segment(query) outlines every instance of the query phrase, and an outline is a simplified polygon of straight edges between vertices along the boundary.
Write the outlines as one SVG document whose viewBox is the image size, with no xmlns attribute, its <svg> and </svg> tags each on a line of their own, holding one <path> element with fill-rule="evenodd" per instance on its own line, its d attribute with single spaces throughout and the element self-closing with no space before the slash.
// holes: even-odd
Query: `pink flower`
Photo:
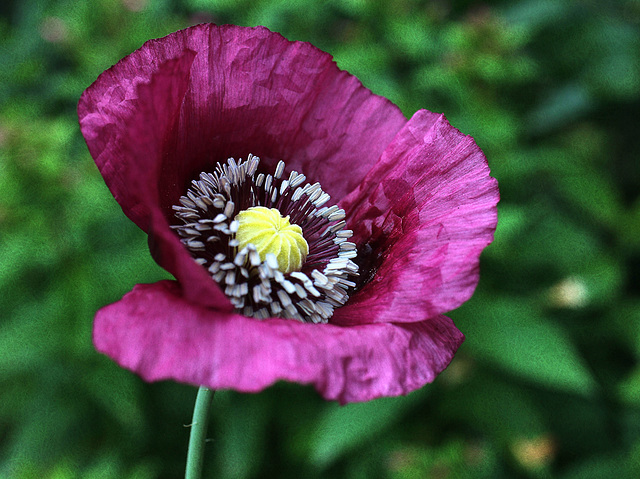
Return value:
<svg viewBox="0 0 640 479">
<path fill-rule="evenodd" d="M 492 240 L 496 224 L 497 182 L 490 177 L 486 159 L 471 137 L 463 135 L 438 114 L 421 109 L 408 121 L 395 105 L 365 89 L 356 78 L 338 69 L 330 56 L 307 43 L 289 41 L 267 29 L 204 24 L 147 43 L 104 73 L 83 93 L 78 106 L 81 129 L 91 153 L 106 182 L 125 214 L 148 234 L 152 256 L 177 280 L 137 286 L 119 301 L 101 309 L 95 317 L 94 342 L 97 349 L 149 381 L 168 380 L 255 393 L 279 380 L 313 384 L 323 397 L 345 403 L 408 393 L 431 381 L 447 366 L 464 337 L 444 314 L 469 299 L 478 281 L 479 254 Z M 251 153 L 261 157 L 257 172 L 273 173 L 279 160 L 285 161 L 287 172 L 277 185 L 293 170 L 305 175 L 310 183 L 317 182 L 346 213 L 346 222 L 358 251 L 359 276 L 347 272 L 338 277 L 346 304 L 325 299 L 334 311 L 319 324 L 277 317 L 262 320 L 245 316 L 232 297 L 227 286 L 218 269 L 235 257 L 216 260 L 201 246 L 188 222 L 198 208 L 186 193 L 201 172 L 212 173 L 230 157 L 249 159 Z M 338 251 L 338 241 L 323 246 L 319 238 L 308 239 L 310 252 L 326 247 Z M 235 252 L 232 232 L 228 228 L 221 242 Z M 289 275 L 283 275 L 278 283 L 271 281 L 274 299 Z M 245 202 L 246 191 L 232 185 L 238 202 Z M 250 287 L 259 279 L 256 272 L 244 276 Z M 250 291 L 239 299 L 243 304 L 255 304 Z M 310 279 L 312 267 L 302 266 L 302 271 Z"/>
</svg>

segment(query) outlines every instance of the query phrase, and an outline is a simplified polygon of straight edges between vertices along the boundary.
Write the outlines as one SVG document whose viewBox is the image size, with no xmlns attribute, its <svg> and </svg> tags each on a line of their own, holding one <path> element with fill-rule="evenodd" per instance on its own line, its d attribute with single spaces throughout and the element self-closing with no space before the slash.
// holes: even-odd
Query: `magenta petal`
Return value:
<svg viewBox="0 0 640 479">
<path fill-rule="evenodd" d="M 83 94 L 79 108 L 82 129 L 94 158 L 105 142 L 114 141 L 125 132 L 132 113 L 139 106 L 137 88 L 151 79 L 161 65 L 170 60 L 196 54 L 189 72 L 187 93 L 181 100 L 179 124 L 174 125 L 177 144 L 164 146 L 162 185 L 154 185 L 163 191 L 163 206 L 175 204 L 193 178 L 203 171 L 212 171 L 216 163 L 231 157 L 244 157 L 250 152 L 264 159 L 265 167 L 272 168 L 277 160 L 284 159 L 289 168 L 303 172 L 311 179 L 322 183 L 324 190 L 336 198 L 343 196 L 357 185 L 406 121 L 399 109 L 389 101 L 370 92 L 355 77 L 337 68 L 330 55 L 305 42 L 291 42 L 263 27 L 248 28 L 229 25 L 218 26 L 204 23 L 147 43 L 106 72 Z M 151 115 L 143 119 L 154 126 L 161 119 Z M 111 161 L 124 163 L 139 159 L 114 157 Z M 122 202 L 125 212 L 136 205 Z M 342 174 L 347 163 L 349 167 L 349 176 Z M 90 129 L 86 118 L 92 114 Z"/>
<path fill-rule="evenodd" d="M 169 280 L 149 285 L 138 285 L 121 300 L 100 310 L 96 317 L 94 328 L 94 342 L 97 349 L 111 357 L 122 366 L 136 372 L 149 381 L 169 379 L 218 389 L 231 388 L 245 392 L 257 392 L 279 380 L 311 384 L 327 399 L 335 399 L 342 403 L 362 401 L 384 396 L 394 396 L 410 392 L 433 380 L 448 364 L 464 338 L 447 317 L 439 316 L 423 322 L 408 324 L 376 324 L 348 327 L 308 324 L 283 319 L 257 320 L 238 315 L 215 312 L 189 303 L 182 298 L 177 284 Z"/>
<path fill-rule="evenodd" d="M 176 139 L 172 133 L 178 120 L 181 105 L 189 80 L 189 74 L 194 56 L 193 52 L 187 51 L 180 57 L 158 65 L 148 82 L 144 83 L 140 80 L 128 84 L 129 89 L 117 88 L 123 68 L 113 68 L 100 76 L 106 80 L 97 82 L 83 94 L 78 107 L 81 126 L 91 152 L 107 184 L 126 214 L 140 227 L 148 233 L 151 251 L 157 262 L 180 280 L 188 297 L 201 304 L 229 311 L 233 309 L 231 303 L 202 267 L 195 263 L 178 238 L 171 230 L 160 206 L 160 193 L 157 186 L 164 172 L 161 167 L 165 152 Z M 114 88 L 107 91 L 101 90 L 108 85 Z M 125 69 L 124 74 L 132 74 Z"/>
<path fill-rule="evenodd" d="M 160 167 L 171 133 L 176 127 L 183 98 L 189 83 L 190 71 L 195 52 L 184 51 L 180 57 L 161 62 L 150 72 L 123 60 L 99 76 L 98 80 L 82 93 L 78 106 L 80 126 L 90 152 L 112 193 L 129 218 L 146 231 L 149 225 L 150 205 L 158 202 L 157 184 L 160 174 Z"/>
<path fill-rule="evenodd" d="M 147 43 L 104 73 L 83 93 L 78 108 L 81 128 L 90 150 L 107 184 L 127 215 L 149 234 L 151 250 L 155 260 L 179 280 L 188 299 L 211 308 L 231 311 L 231 304 L 218 287 L 190 257 L 168 227 L 174 216 L 171 208 L 186 191 L 190 181 L 203 171 L 213 171 L 216 162 L 253 153 L 263 158 L 265 167 L 273 167 L 277 159 L 284 159 L 289 169 L 296 169 L 306 174 L 312 182 L 320 181 L 326 191 L 338 198 L 354 188 L 372 166 L 406 120 L 395 105 L 365 89 L 356 78 L 338 69 L 330 56 L 305 42 L 291 42 L 263 27 L 214 26 L 209 24 L 196 26 Z M 349 176 L 343 174 L 345 164 L 349 164 Z"/>
<path fill-rule="evenodd" d="M 283 159 L 289 168 L 305 173 L 312 181 L 319 181 L 327 192 L 335 198 L 343 196 L 357 185 L 406 121 L 399 109 L 389 101 L 370 92 L 354 76 L 338 69 L 330 55 L 305 42 L 291 42 L 263 27 L 249 28 L 226 26 L 201 25 L 175 34 L 181 34 L 186 47 L 198 52 L 192 68 L 192 83 L 185 100 L 180 126 L 180 142 L 177 147 L 185 167 L 181 180 L 186 182 L 202 171 L 210 171 L 215 163 L 231 157 L 245 157 L 249 152 L 262 158 L 267 169 L 272 169 L 278 160 Z M 349 176 L 341 175 L 347 163 L 349 167 Z M 174 194 L 185 194 L 181 189 Z"/>
<path fill-rule="evenodd" d="M 337 324 L 359 324 L 365 322 L 406 322 L 421 321 L 458 307 L 471 296 L 478 281 L 479 254 L 492 241 L 497 221 L 497 204 L 499 196 L 496 180 L 490 177 L 486 159 L 471 137 L 462 134 L 448 123 L 443 116 L 423 110 L 417 113 L 398 134 L 360 186 L 340 203 L 349 213 L 348 224 L 354 231 L 354 241 L 360 244 L 371 243 L 380 257 L 375 277 L 342 308 L 336 311 L 332 321 Z"/>
</svg>

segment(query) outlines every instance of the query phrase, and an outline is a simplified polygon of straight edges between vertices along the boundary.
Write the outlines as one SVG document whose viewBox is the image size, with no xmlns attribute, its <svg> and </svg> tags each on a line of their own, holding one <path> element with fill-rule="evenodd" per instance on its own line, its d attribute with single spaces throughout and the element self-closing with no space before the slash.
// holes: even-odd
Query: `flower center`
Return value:
<svg viewBox="0 0 640 479">
<path fill-rule="evenodd" d="M 262 262 L 266 260 L 266 254 L 274 254 L 278 263 L 278 270 L 285 274 L 300 270 L 308 254 L 308 244 L 304 238 L 300 226 L 290 223 L 289 216 L 283 217 L 277 209 L 260 206 L 256 206 L 240 212 L 235 218 L 239 225 L 235 236 L 239 243 L 238 248 L 241 249 L 247 247 L 251 243 L 255 246 Z"/>
<path fill-rule="evenodd" d="M 193 181 L 187 192 L 173 208 L 180 223 L 172 226 L 196 262 L 203 266 L 220 286 L 239 313 L 259 319 L 274 317 L 290 318 L 305 322 L 327 323 L 336 308 L 346 304 L 350 292 L 356 285 L 354 279 L 358 274 L 356 245 L 348 241 L 353 231 L 345 229 L 345 212 L 336 205 L 323 206 L 331 198 L 321 188 L 319 183 L 305 184 L 306 176 L 293 171 L 283 177 L 285 166 L 281 160 L 272 174 L 257 173 L 260 159 L 250 154 L 246 161 L 230 159 L 218 165 L 213 173 L 201 173 L 199 179 Z"/>
</svg>

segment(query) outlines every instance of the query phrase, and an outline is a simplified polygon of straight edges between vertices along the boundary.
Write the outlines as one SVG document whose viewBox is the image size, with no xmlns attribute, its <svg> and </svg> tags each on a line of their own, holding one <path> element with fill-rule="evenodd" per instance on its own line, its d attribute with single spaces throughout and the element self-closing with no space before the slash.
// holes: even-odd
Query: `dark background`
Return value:
<svg viewBox="0 0 640 479">
<path fill-rule="evenodd" d="M 408 117 L 421 108 L 445 113 L 454 126 L 473 136 L 485 152 L 502 191 L 496 240 L 482 256 L 482 278 L 474 298 L 451 315 L 468 338 L 449 368 L 434 383 L 408 396 L 345 406 L 325 402 L 309 387 L 281 383 L 257 395 L 219 391 L 214 401 L 205 477 L 232 478 L 638 478 L 640 467 L 640 1 L 601 2 L 584 0 L 452 1 L 395 1 L 339 0 L 322 2 L 165 0 L 28 1 L 2 1 L 0 21 L 0 478 L 174 478 L 182 476 L 195 387 L 171 383 L 148 384 L 94 351 L 91 341 L 92 317 L 98 308 L 119 298 L 136 284 L 168 277 L 149 257 L 145 235 L 127 220 L 105 186 L 80 135 L 75 110 L 78 97 L 97 75 L 147 40 L 202 21 L 266 26 L 292 39 L 308 41 L 333 54 L 339 66 L 358 76 L 367 87 L 397 103 Z"/>
</svg>

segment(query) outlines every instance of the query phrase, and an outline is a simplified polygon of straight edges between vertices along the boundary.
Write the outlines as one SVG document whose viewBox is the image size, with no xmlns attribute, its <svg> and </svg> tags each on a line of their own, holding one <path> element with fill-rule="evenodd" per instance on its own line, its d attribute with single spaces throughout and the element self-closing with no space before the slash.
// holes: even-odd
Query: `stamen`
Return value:
<svg viewBox="0 0 640 479">
<path fill-rule="evenodd" d="M 349 297 L 348 292 L 357 284 L 352 279 L 358 276 L 358 266 L 352 261 L 357 255 L 356 245 L 348 241 L 353 231 L 344 229 L 346 213 L 336 205 L 323 207 L 330 198 L 318 183 L 302 185 L 306 179 L 305 175 L 292 171 L 285 176 L 285 162 L 279 161 L 273 174 L 258 173 L 260 159 L 250 154 L 246 161 L 229 158 L 226 163 L 216 165 L 213 173 L 202 173 L 173 209 L 181 224 L 172 226 L 196 261 L 207 269 L 213 280 L 219 283 L 238 313 L 260 319 L 279 317 L 314 323 L 327 323 L 335 309 L 345 304 Z M 269 211 L 273 221 L 287 233 L 256 233 L 255 228 L 264 223 L 263 218 L 247 230 L 243 225 L 244 219 L 256 216 L 251 211 L 265 212 Z"/>
</svg>

